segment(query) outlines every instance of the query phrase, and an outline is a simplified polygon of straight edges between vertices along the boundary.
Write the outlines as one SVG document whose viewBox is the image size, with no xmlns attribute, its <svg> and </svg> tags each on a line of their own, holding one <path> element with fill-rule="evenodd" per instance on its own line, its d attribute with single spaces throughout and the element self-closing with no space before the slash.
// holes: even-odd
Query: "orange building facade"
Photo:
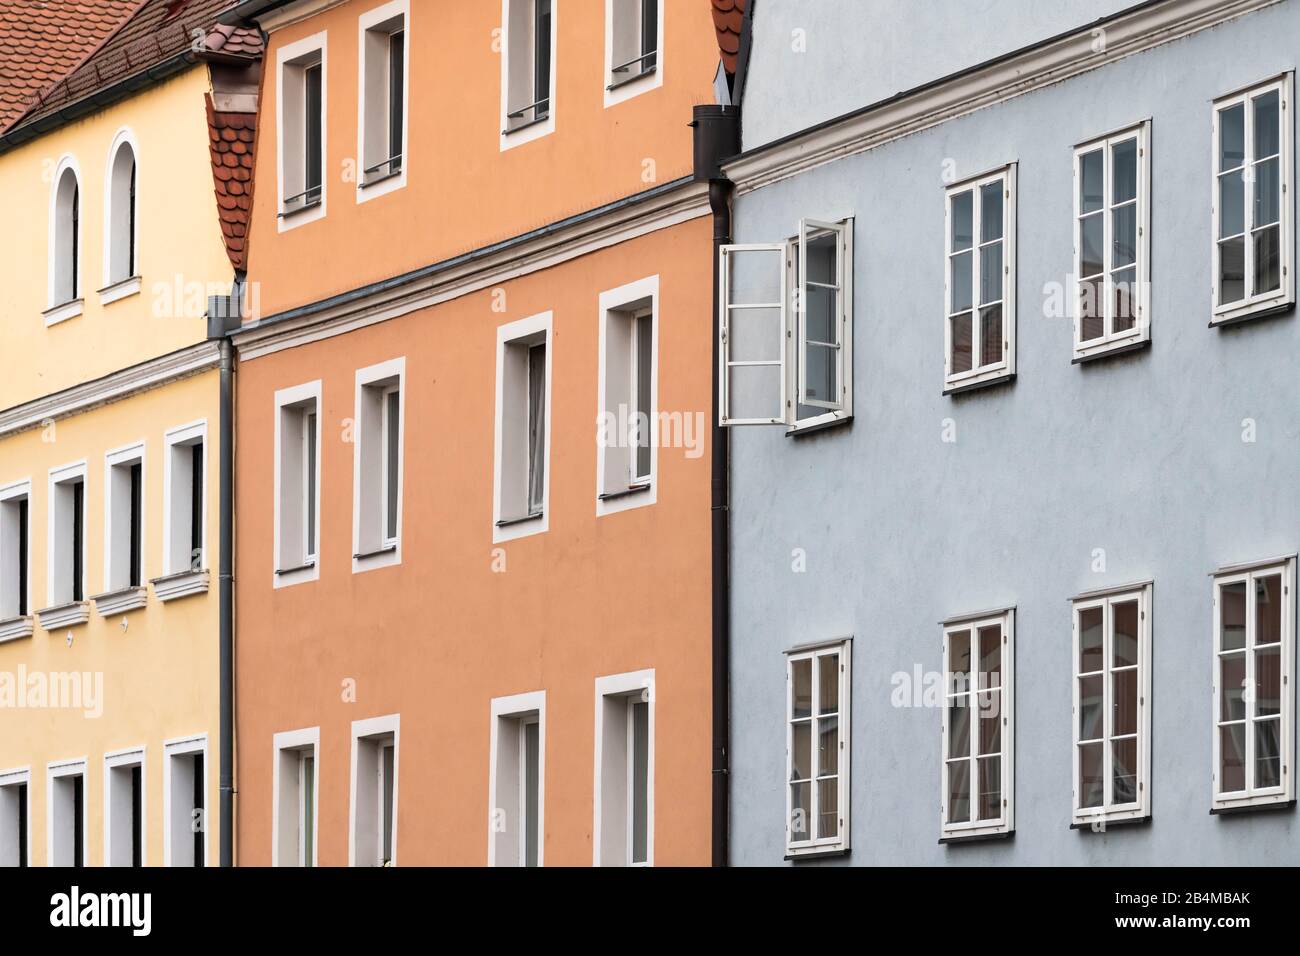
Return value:
<svg viewBox="0 0 1300 956">
<path fill-rule="evenodd" d="M 720 53 L 708 3 L 671 0 L 397 0 L 249 0 L 234 11 L 268 33 L 249 245 L 248 314 L 236 337 L 236 610 L 237 864 L 244 865 L 704 865 L 710 861 L 711 717 L 710 463 L 712 237 L 707 185 L 692 181 L 691 107 L 712 102 Z"/>
</svg>

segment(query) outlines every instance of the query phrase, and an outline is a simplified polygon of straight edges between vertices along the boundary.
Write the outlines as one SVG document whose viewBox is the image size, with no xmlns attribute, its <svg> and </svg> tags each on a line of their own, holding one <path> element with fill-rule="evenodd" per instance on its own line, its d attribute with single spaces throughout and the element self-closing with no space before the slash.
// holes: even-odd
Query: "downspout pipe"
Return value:
<svg viewBox="0 0 1300 956">
<path fill-rule="evenodd" d="M 731 199 L 733 187 L 722 172 L 720 161 L 739 152 L 739 110 L 731 106 L 701 105 L 694 107 L 694 178 L 699 182 L 708 182 L 710 206 L 713 216 L 713 270 L 712 327 L 713 332 L 711 496 L 711 607 L 712 735 L 711 863 L 717 868 L 729 865 L 730 620 L 729 547 L 729 430 L 720 426 L 719 400 L 721 307 L 720 249 L 732 239 Z"/>
</svg>

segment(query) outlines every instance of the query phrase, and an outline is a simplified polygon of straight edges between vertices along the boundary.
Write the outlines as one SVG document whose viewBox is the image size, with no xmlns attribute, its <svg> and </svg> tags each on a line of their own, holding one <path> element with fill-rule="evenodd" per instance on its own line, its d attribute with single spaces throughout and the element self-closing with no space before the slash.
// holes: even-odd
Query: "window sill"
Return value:
<svg viewBox="0 0 1300 956">
<path fill-rule="evenodd" d="M 502 130 L 500 134 L 504 137 L 510 137 L 518 133 L 538 126 L 549 122 L 552 114 L 548 114 Z"/>
<path fill-rule="evenodd" d="M 787 849 L 786 853 L 782 859 L 787 862 L 795 862 L 830 859 L 831 858 L 846 857 L 850 855 L 850 848 L 838 846 L 825 848 L 811 848 L 803 851 Z"/>
<path fill-rule="evenodd" d="M 1007 840 L 1014 837 L 1015 829 L 1002 829 L 994 831 L 976 831 L 968 833 L 954 832 L 941 838 L 936 842 L 940 845 L 956 845 L 969 843 Z"/>
<path fill-rule="evenodd" d="M 853 418 L 852 413 L 836 411 L 813 418 L 802 420 L 787 428 L 785 433 L 787 437 L 796 437 L 817 432 L 840 425 L 851 423 Z"/>
<path fill-rule="evenodd" d="M 634 76 L 619 79 L 606 86 L 606 92 L 613 92 L 622 90 L 635 84 L 644 79 L 652 77 L 657 73 L 657 65 L 644 69 L 639 73 Z"/>
<path fill-rule="evenodd" d="M 983 388 L 990 388 L 1015 381 L 1015 372 L 1001 372 L 993 376 L 961 381 L 955 384 L 948 384 L 943 391 L 943 396 L 950 396 Z"/>
<path fill-rule="evenodd" d="M 1295 306 L 1294 296 L 1277 297 L 1212 315 L 1209 328 L 1230 326 L 1253 320 L 1276 316 L 1293 310 Z"/>
<path fill-rule="evenodd" d="M 323 199 L 318 199 L 311 202 L 303 204 L 292 210 L 283 210 L 279 213 L 277 218 L 285 221 L 294 219 L 304 214 L 312 211 L 321 209 L 323 205 Z"/>
<path fill-rule="evenodd" d="M 1278 795 L 1274 797 L 1262 799 L 1256 802 L 1210 808 L 1209 814 L 1216 816 L 1231 816 L 1256 812 L 1279 811 L 1294 810 L 1297 801 L 1284 795 Z"/>
<path fill-rule="evenodd" d="M 1084 352 L 1076 351 L 1071 364 L 1078 365 L 1125 354 L 1144 349 L 1150 346 L 1151 342 L 1149 337 L 1136 340 L 1126 339 L 1108 344 L 1102 347 L 1094 346 L 1090 351 Z"/>
<path fill-rule="evenodd" d="M 312 570 L 316 568 L 316 561 L 312 560 L 296 566 L 275 570 L 275 576 L 282 577 L 292 576 L 304 572 Z"/>
<path fill-rule="evenodd" d="M 104 306 L 140 293 L 142 286 L 142 278 L 137 275 L 114 283 L 98 291 L 100 305 Z"/>
<path fill-rule="evenodd" d="M 597 501 L 613 501 L 649 491 L 652 487 L 651 481 L 630 486 L 626 489 L 618 491 L 602 493 L 597 496 Z"/>
<path fill-rule="evenodd" d="M 1084 832 L 1104 832 L 1112 827 L 1123 827 L 1150 823 L 1153 815 L 1139 811 L 1130 811 L 1126 814 L 1114 816 L 1099 815 L 1083 820 L 1076 820 L 1070 824 L 1069 829 Z"/>
<path fill-rule="evenodd" d="M 113 616 L 146 607 L 148 596 L 147 588 L 142 586 L 133 586 L 115 591 L 92 596 L 91 599 L 100 615 L 106 617 Z"/>
<path fill-rule="evenodd" d="M 364 552 L 354 554 L 353 559 L 357 561 L 361 561 L 395 554 L 399 546 L 395 543 L 380 548 Z"/>
<path fill-rule="evenodd" d="M 84 308 L 84 300 L 79 298 L 55 306 L 42 313 L 46 327 L 48 328 L 81 315 Z"/>
<path fill-rule="evenodd" d="M 83 601 L 77 601 L 55 606 L 37 611 L 37 617 L 42 628 L 49 631 L 86 624 L 89 619 L 89 602 Z"/>
<path fill-rule="evenodd" d="M 399 178 L 404 174 L 404 168 L 381 175 L 376 175 L 359 183 L 359 188 L 364 191 Z"/>
<path fill-rule="evenodd" d="M 178 572 L 150 580 L 154 590 L 155 596 L 164 603 L 192 595 L 206 593 L 209 588 L 209 572 L 204 570 Z"/>
<path fill-rule="evenodd" d="M 34 634 L 33 618 L 29 615 L 0 620 L 0 643 L 30 637 Z"/>
<path fill-rule="evenodd" d="M 506 528 L 525 524 L 529 522 L 540 521 L 545 517 L 545 512 L 537 512 L 537 513 L 524 516 L 497 520 L 495 526 L 498 528 Z"/>
</svg>

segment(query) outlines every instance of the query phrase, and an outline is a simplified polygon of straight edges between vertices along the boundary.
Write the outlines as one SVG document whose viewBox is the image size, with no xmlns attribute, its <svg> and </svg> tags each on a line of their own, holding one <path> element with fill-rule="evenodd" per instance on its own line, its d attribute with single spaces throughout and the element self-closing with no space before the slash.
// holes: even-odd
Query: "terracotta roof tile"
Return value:
<svg viewBox="0 0 1300 956">
<path fill-rule="evenodd" d="M 237 270 L 246 268 L 247 238 L 253 181 L 256 115 L 248 113 L 216 112 L 210 94 L 207 98 L 207 114 L 210 132 L 210 150 L 219 222 L 230 261 Z"/>
<path fill-rule="evenodd" d="M 711 0 L 713 21 L 724 66 L 728 73 L 735 74 L 747 0 Z"/>
<path fill-rule="evenodd" d="M 140 0 L 0 0 L 0 132 L 5 131 L 29 109 L 36 96 L 64 77 L 86 59 L 139 4 Z"/>
</svg>

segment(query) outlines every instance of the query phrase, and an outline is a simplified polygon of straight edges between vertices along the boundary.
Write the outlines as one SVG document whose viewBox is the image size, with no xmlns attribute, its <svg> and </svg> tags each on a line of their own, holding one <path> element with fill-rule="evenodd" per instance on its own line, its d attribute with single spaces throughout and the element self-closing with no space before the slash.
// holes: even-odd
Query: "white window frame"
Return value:
<svg viewBox="0 0 1300 956">
<path fill-rule="evenodd" d="M 314 760 L 315 784 L 313 788 L 312 841 L 312 867 L 318 866 L 319 849 L 320 733 L 318 726 L 299 730 L 273 734 L 272 844 L 272 867 L 301 867 L 305 865 L 301 812 L 302 802 L 302 764 L 304 756 L 309 756 Z M 286 795 L 281 780 L 283 758 L 291 754 L 299 775 L 294 790 L 294 806 L 290 808 L 282 804 L 282 797 Z M 285 826 L 292 821 L 292 836 Z"/>
<path fill-rule="evenodd" d="M 523 810 L 518 807 L 516 816 L 511 816 L 511 809 L 523 795 L 524 751 L 522 739 L 523 725 L 529 721 L 538 723 L 538 799 L 537 820 L 538 840 L 537 867 L 544 867 L 545 831 L 545 809 L 546 691 L 538 691 L 492 699 L 490 706 L 490 727 L 488 867 L 515 867 L 524 865 L 526 847 L 519 838 L 523 832 Z M 519 734 L 518 739 L 512 741 L 503 739 L 503 734 Z M 506 758 L 512 762 L 510 768 L 504 765 Z M 499 821 L 504 822 L 505 830 L 499 829 Z"/>
<path fill-rule="evenodd" d="M 348 867 L 376 865 L 358 860 L 357 822 L 359 785 L 358 764 L 359 748 L 362 742 L 377 738 L 390 737 L 394 753 L 392 816 L 392 851 L 390 866 L 398 866 L 398 842 L 400 763 L 400 715 L 395 714 L 385 716 L 353 721 L 351 727 L 351 738 Z M 378 815 L 377 841 L 382 843 L 382 781 L 379 781 L 380 792 L 377 796 L 375 809 Z M 387 742 L 378 742 L 374 745 L 380 749 L 379 765 L 382 769 L 382 750 Z"/>
<path fill-rule="evenodd" d="M 497 330 L 495 413 L 493 524 L 493 544 L 546 532 L 549 528 L 550 509 L 549 498 L 552 477 L 551 457 L 554 411 L 552 403 L 555 341 L 552 312 L 548 311 L 500 326 Z M 542 335 L 546 346 L 546 380 L 544 397 L 545 419 L 543 500 L 541 513 L 526 516 L 503 512 L 503 489 L 506 433 L 505 412 L 506 348 L 523 340 Z"/>
<path fill-rule="evenodd" d="M 1072 299 L 1074 358 L 1079 361 L 1107 353 L 1134 348 L 1150 341 L 1150 231 L 1151 177 L 1150 135 L 1151 121 L 1147 119 L 1139 123 L 1080 144 L 1074 149 L 1073 230 L 1074 264 L 1072 287 L 1074 292 Z M 1113 262 L 1113 147 L 1130 140 L 1135 140 L 1137 148 L 1136 198 L 1133 202 L 1136 211 L 1135 294 L 1131 299 L 1134 310 L 1134 327 L 1117 332 L 1113 330 L 1115 297 L 1112 274 L 1116 269 Z M 1100 216 L 1103 221 L 1102 275 L 1103 336 L 1083 342 L 1080 304 L 1082 292 L 1082 247 L 1079 228 L 1083 214 L 1081 201 L 1082 179 L 1082 157 L 1099 150 L 1103 156 L 1103 201 L 1100 209 L 1086 214 Z"/>
<path fill-rule="evenodd" d="M 1294 762 L 1295 731 L 1296 555 L 1224 568 L 1212 573 L 1213 661 L 1212 764 L 1212 813 L 1290 804 L 1295 800 Z M 1252 692 L 1255 670 L 1256 589 L 1252 586 L 1256 579 L 1280 575 L 1283 588 L 1283 604 L 1281 616 L 1280 733 L 1279 749 L 1282 781 L 1279 786 L 1262 788 L 1252 786 L 1254 775 L 1253 765 L 1255 708 Z M 1220 791 L 1221 748 L 1220 729 L 1223 699 L 1220 660 L 1222 649 L 1222 615 L 1219 598 L 1224 584 L 1246 583 L 1246 640 L 1244 647 L 1247 691 L 1244 695 L 1246 711 L 1245 791 Z"/>
<path fill-rule="evenodd" d="M 1014 377 L 1016 366 L 1016 185 L 1017 163 L 1013 162 L 999 168 L 949 185 L 945 188 L 944 248 L 945 252 L 943 317 L 944 325 L 944 395 L 1009 380 Z M 980 189 L 997 181 L 1003 181 L 1003 257 L 1002 322 L 1004 341 L 1001 361 L 984 365 L 973 364 L 981 348 L 980 289 L 981 242 Z M 954 255 L 952 231 L 952 202 L 956 195 L 972 192 L 972 368 L 968 371 L 953 373 L 952 368 L 952 327 L 952 272 L 951 260 Z"/>
<path fill-rule="evenodd" d="M 104 462 L 104 594 L 95 597 L 96 603 L 101 604 L 99 599 L 130 589 L 137 589 L 143 594 L 131 607 L 143 607 L 146 588 L 149 581 L 147 570 L 148 510 L 147 457 L 145 440 L 106 452 Z M 129 526 L 123 533 L 117 526 L 115 515 L 117 504 L 113 478 L 114 468 L 139 463 L 141 470 L 140 558 L 141 571 L 139 584 L 114 586 L 114 580 L 119 570 L 114 554 L 118 533 L 130 534 Z M 132 609 L 117 607 L 117 611 Z"/>
<path fill-rule="evenodd" d="M 22 559 L 26 566 L 26 594 L 19 597 L 25 597 L 26 614 L 20 615 L 0 611 L 0 642 L 32 636 L 32 620 L 34 613 L 33 596 L 32 533 L 34 503 L 31 478 L 26 478 L 0 487 L 0 505 L 19 499 L 27 499 L 26 552 Z M 22 577 L 17 567 L 10 568 L 7 563 L 10 557 L 6 548 L 6 553 L 0 555 L 0 574 L 15 573 L 20 581 Z M 0 586 L 10 587 L 7 581 L 0 581 Z M 17 580 L 13 589 L 17 590 Z"/>
<path fill-rule="evenodd" d="M 1072 753 L 1072 823 L 1079 828 L 1122 822 L 1146 820 L 1151 817 L 1151 725 L 1153 624 L 1152 619 L 1152 582 L 1145 582 L 1080 594 L 1071 600 L 1072 628 Z M 1139 618 L 1137 678 L 1138 702 L 1137 724 L 1136 801 L 1121 803 L 1113 801 L 1113 685 L 1114 604 L 1138 603 Z M 1104 802 L 1100 807 L 1079 807 L 1082 790 L 1080 766 L 1080 723 L 1082 708 L 1080 688 L 1081 633 L 1080 620 L 1082 612 L 1099 608 L 1102 612 L 1102 671 L 1087 672 L 1087 676 L 1101 676 L 1103 681 L 1102 712 L 1103 784 Z"/>
<path fill-rule="evenodd" d="M 207 423 L 206 419 L 168 429 L 163 435 L 163 575 L 151 580 L 156 596 L 164 602 L 193 594 L 206 593 L 209 584 L 208 561 L 208 516 L 210 499 L 208 493 L 208 476 L 211 460 Z M 197 568 L 193 567 L 194 562 L 191 548 L 186 546 L 184 567 L 180 568 L 174 540 L 175 508 L 183 505 L 186 512 L 190 511 L 191 499 L 178 504 L 174 499 L 174 458 L 180 448 L 188 449 L 200 444 L 203 449 L 203 472 L 198 476 L 191 475 L 191 481 L 199 481 L 202 506 L 200 536 L 202 545 Z"/>
<path fill-rule="evenodd" d="M 940 821 L 941 843 L 1004 836 L 1014 832 L 1015 788 L 1014 762 L 1015 752 L 1015 695 L 1014 690 L 1015 608 L 1005 608 L 950 618 L 942 623 L 943 694 L 940 763 Z M 1002 794 L 1002 813 L 998 819 L 974 819 L 978 801 L 978 696 L 984 689 L 982 680 L 977 676 L 968 691 L 954 691 L 955 684 L 950 656 L 952 634 L 964 631 L 969 633 L 972 674 L 977 674 L 980 656 L 978 642 L 979 630 L 996 625 L 1002 632 L 1000 727 L 1000 786 Z M 948 822 L 950 730 L 949 699 L 962 693 L 974 694 L 977 706 L 969 708 L 968 720 L 970 737 L 968 754 L 965 758 L 971 765 L 968 799 L 973 819 L 963 822 Z"/>
<path fill-rule="evenodd" d="M 323 421 L 322 382 L 316 381 L 280 390 L 275 393 L 275 454 L 273 582 L 276 589 L 318 580 L 323 552 L 320 520 L 322 495 Z M 303 567 L 285 568 L 282 559 L 282 522 L 281 517 L 283 476 L 281 472 L 283 460 L 282 435 L 284 408 L 314 399 L 316 416 L 315 507 L 316 548 L 314 555 L 308 554 L 305 543 L 307 528 L 305 511 L 307 504 L 304 486 Z"/>
<path fill-rule="evenodd" d="M 654 866 L 655 822 L 655 760 L 656 684 L 655 669 L 650 669 L 600 677 L 595 680 L 595 731 L 593 827 L 592 835 L 593 866 Z M 648 704 L 647 723 L 647 822 L 646 861 L 631 863 L 632 790 L 630 784 L 632 769 L 630 710 L 623 713 L 623 766 L 614 768 L 621 772 L 613 792 L 622 796 L 623 805 L 614 808 L 611 822 L 604 793 L 606 720 L 606 703 L 628 705 L 634 698 Z M 605 831 L 606 823 L 620 825 L 622 852 L 615 860 Z"/>
<path fill-rule="evenodd" d="M 853 245 L 854 217 L 848 216 L 837 220 L 799 219 L 794 237 L 780 243 L 750 243 L 722 245 L 719 254 L 720 293 L 719 368 L 719 419 L 721 426 L 746 425 L 786 425 L 788 434 L 817 429 L 853 418 Z M 807 240 L 828 233 L 838 234 L 837 283 L 840 287 L 838 325 L 837 371 L 843 397 L 839 403 L 813 402 L 824 409 L 823 413 L 800 418 L 806 392 L 806 325 L 800 321 L 803 303 L 807 298 Z M 781 386 L 779 405 L 781 413 L 774 417 L 742 417 L 731 415 L 729 369 L 748 366 L 778 367 Z M 782 341 L 776 346 L 777 359 L 731 361 L 731 327 L 738 321 L 733 312 L 779 310 L 779 327 Z M 780 302 L 732 302 L 731 278 L 734 258 L 750 254 L 773 258 L 780 263 Z"/>
<path fill-rule="evenodd" d="M 352 572 L 359 573 L 400 564 L 403 519 L 404 477 L 405 414 L 407 399 L 404 356 L 360 369 L 356 373 L 355 416 L 353 420 L 353 545 Z M 386 526 L 388 502 L 388 397 L 394 390 L 398 395 L 398 416 L 397 537 L 389 540 Z M 372 440 L 376 444 L 372 452 L 379 460 L 377 500 L 366 501 L 363 491 L 363 451 Z M 370 434 L 365 404 L 370 398 L 368 391 L 380 391 L 379 403 L 378 434 Z M 378 520 L 378 534 L 366 527 L 367 520 Z"/>
<path fill-rule="evenodd" d="M 846 637 L 792 648 L 785 652 L 785 702 L 783 715 L 785 748 L 784 777 L 781 784 L 785 811 L 784 834 L 785 858 L 790 860 L 813 856 L 844 854 L 851 849 L 852 661 L 852 637 Z M 837 730 L 839 743 L 837 787 L 838 826 L 836 836 L 796 839 L 792 825 L 794 811 L 790 785 L 793 778 L 793 708 L 794 700 L 793 677 L 794 665 L 802 661 L 810 661 L 812 704 L 813 712 L 810 717 L 810 807 L 818 808 L 820 783 L 817 768 L 818 747 L 816 725 L 816 702 L 820 697 L 820 658 L 839 655 Z M 819 810 L 809 815 L 809 822 L 816 822 Z"/>
<path fill-rule="evenodd" d="M 659 276 L 655 275 L 601 293 L 599 299 L 599 345 L 598 402 L 600 427 L 596 459 L 596 515 L 603 516 L 657 503 L 659 444 L 659 339 L 660 331 Z M 650 410 L 634 409 L 639 363 L 638 342 L 634 326 L 626 337 L 629 341 L 627 385 L 626 393 L 615 407 L 610 407 L 611 350 L 615 341 L 622 343 L 624 336 L 614 328 L 616 323 L 629 323 L 645 314 L 651 323 L 650 390 Z M 634 475 L 637 447 L 629 443 L 630 414 L 641 412 L 648 416 L 650 436 L 650 475 Z M 611 450 L 606 443 L 608 421 L 614 421 L 618 448 Z"/>
<path fill-rule="evenodd" d="M 1226 324 L 1279 311 L 1295 305 L 1294 249 L 1295 241 L 1294 121 L 1292 117 L 1294 98 L 1294 72 L 1287 73 L 1216 99 L 1212 104 L 1211 198 L 1212 207 L 1211 260 L 1212 282 L 1212 325 Z M 1254 247 L 1250 240 L 1253 227 L 1253 194 L 1250 187 L 1253 179 L 1248 176 L 1244 188 L 1243 223 L 1246 229 L 1243 264 L 1246 298 L 1222 305 L 1219 304 L 1220 282 L 1220 204 L 1219 200 L 1220 112 L 1239 104 L 1243 105 L 1244 169 L 1248 174 L 1256 158 L 1253 112 L 1250 108 L 1250 100 L 1273 90 L 1278 90 L 1280 102 L 1280 197 L 1279 260 L 1281 268 L 1281 281 L 1278 290 L 1264 293 L 1254 293 Z"/>
<path fill-rule="evenodd" d="M 47 610 L 78 602 L 58 599 L 55 594 L 56 580 L 57 534 L 61 529 L 55 515 L 57 486 L 80 479 L 83 484 L 82 543 L 82 599 L 81 604 L 89 601 L 88 535 L 89 489 L 87 461 L 83 460 L 51 469 L 49 473 L 47 493 Z"/>
<path fill-rule="evenodd" d="M 410 95 L 411 13 L 409 0 L 393 0 L 361 14 L 358 19 L 358 159 L 356 202 L 363 203 L 406 187 L 409 164 L 410 127 Z M 366 47 L 368 35 L 380 25 L 401 17 L 400 30 L 383 30 L 388 36 L 401 31 L 404 35 L 401 168 L 397 173 L 389 173 L 366 182 L 368 92 L 369 78 L 367 51 Z M 386 114 L 389 106 L 388 91 L 386 86 L 383 95 Z M 386 120 L 385 133 L 389 132 Z"/>
<path fill-rule="evenodd" d="M 327 31 L 323 31 L 281 47 L 276 53 L 276 118 L 278 190 L 277 211 L 278 232 L 282 233 L 319 220 L 326 216 L 330 176 L 328 144 L 329 122 L 328 91 L 329 87 Z M 318 54 L 321 72 L 321 182 L 319 203 L 290 211 L 286 209 L 287 189 L 285 109 L 286 69 L 297 68 L 314 54 Z M 295 156 L 294 161 L 306 158 Z"/>
<path fill-rule="evenodd" d="M 105 175 L 102 265 L 103 287 L 98 292 L 100 305 L 107 305 L 139 293 L 142 287 L 139 238 L 140 205 L 139 200 L 141 178 L 140 151 L 135 135 L 129 127 L 123 127 L 116 135 L 108 153 Z M 130 275 L 115 276 L 113 266 L 114 254 L 117 250 L 117 218 L 120 213 L 115 179 L 116 165 L 122 149 L 130 150 L 135 169 L 135 192 L 134 229 L 130 230 L 128 254 L 134 266 Z M 130 194 L 128 185 L 128 202 Z"/>
<path fill-rule="evenodd" d="M 500 36 L 501 86 L 499 147 L 502 152 L 554 133 L 557 110 L 557 87 L 558 8 L 561 0 L 551 0 L 550 88 L 548 114 L 545 119 L 521 125 L 511 130 L 508 115 L 512 110 L 509 97 L 510 87 L 510 55 L 512 50 L 510 35 L 510 10 L 512 3 L 523 2 L 532 3 L 536 0 L 502 0 Z"/>
<path fill-rule="evenodd" d="M 83 866 L 90 866 L 89 851 L 90 840 L 88 827 L 90 796 L 88 770 L 88 756 L 74 759 L 50 762 L 46 769 L 46 866 L 62 866 L 55 862 L 55 850 L 54 846 L 56 830 L 54 816 L 55 781 L 63 777 L 81 775 L 83 780 L 82 819 L 82 856 Z M 28 847 L 30 856 L 31 791 L 29 782 L 29 836 Z"/>
<path fill-rule="evenodd" d="M 49 205 L 47 265 L 47 306 L 43 314 L 44 323 L 47 328 L 81 315 L 84 308 L 84 273 L 85 195 L 80 189 L 83 179 L 78 162 L 72 154 L 64 154 L 56 165 L 52 178 Z M 60 294 L 58 283 L 62 265 L 59 248 L 60 188 L 67 173 L 74 177 L 77 201 L 75 212 L 78 223 L 75 252 L 76 266 L 74 278 L 74 293 L 70 299 L 64 299 Z"/>
<path fill-rule="evenodd" d="M 148 777 L 145 746 L 139 746 L 106 753 L 104 757 L 103 865 L 107 867 L 118 865 L 132 866 L 129 862 L 125 864 L 114 864 L 113 841 L 114 820 L 112 794 L 112 779 L 114 770 L 139 766 L 141 770 L 141 866 L 148 866 L 148 811 L 147 807 Z"/>
<path fill-rule="evenodd" d="M 201 754 L 203 759 L 203 786 L 204 802 L 202 820 L 204 867 L 210 866 L 211 858 L 210 834 L 212 829 L 211 822 L 215 818 L 210 797 L 211 791 L 210 785 L 212 772 L 207 733 L 164 740 L 163 842 L 165 867 L 178 866 L 173 861 L 172 833 L 173 827 L 172 792 L 172 758 Z M 192 818 L 188 826 L 192 826 Z"/>
<path fill-rule="evenodd" d="M 605 0 L 605 19 L 604 106 L 607 109 L 647 92 L 662 87 L 664 78 L 664 48 L 666 0 L 658 0 L 657 32 L 655 64 L 651 69 L 621 83 L 614 75 L 613 69 L 621 64 L 614 63 L 616 7 L 629 2 L 636 4 L 639 14 L 643 0 Z"/>
<path fill-rule="evenodd" d="M 13 866 L 15 868 L 32 866 L 32 799 L 33 791 L 31 770 L 30 766 L 0 771 L 0 790 L 25 785 L 27 789 L 26 796 L 26 859 Z M 12 849 L 14 855 L 17 856 L 19 847 L 15 845 Z M 7 841 L 8 837 L 3 835 L 0 839 Z M 15 793 L 14 800 L 18 799 Z"/>
</svg>

